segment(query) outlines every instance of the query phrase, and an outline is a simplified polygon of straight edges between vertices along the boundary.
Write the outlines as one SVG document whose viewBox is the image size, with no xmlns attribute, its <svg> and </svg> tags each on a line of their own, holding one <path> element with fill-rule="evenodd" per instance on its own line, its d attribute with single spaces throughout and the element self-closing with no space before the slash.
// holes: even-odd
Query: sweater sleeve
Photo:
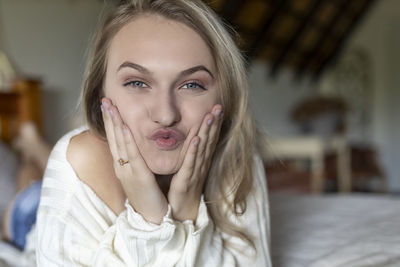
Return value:
<svg viewBox="0 0 400 267">
<path fill-rule="evenodd" d="M 104 208 L 96 197 L 66 181 L 70 181 L 71 170 L 65 169 L 62 162 L 54 158 L 58 151 L 52 153 L 45 175 L 37 221 L 37 246 L 36 253 L 38 266 L 152 266 L 156 267 L 181 266 L 206 266 L 210 267 L 239 266 L 270 266 L 268 246 L 268 222 L 265 215 L 263 199 L 257 200 L 257 193 L 249 203 L 249 209 L 243 217 L 243 221 L 251 225 L 257 250 L 257 254 L 240 253 L 233 249 L 224 246 L 222 233 L 216 229 L 207 212 L 207 208 L 202 197 L 199 209 L 198 217 L 195 224 L 191 221 L 179 222 L 172 220 L 170 206 L 160 225 L 149 223 L 126 202 L 126 210 L 117 217 L 113 218 Z M 227 237 L 231 242 L 240 246 L 245 246 L 240 239 Z"/>
</svg>

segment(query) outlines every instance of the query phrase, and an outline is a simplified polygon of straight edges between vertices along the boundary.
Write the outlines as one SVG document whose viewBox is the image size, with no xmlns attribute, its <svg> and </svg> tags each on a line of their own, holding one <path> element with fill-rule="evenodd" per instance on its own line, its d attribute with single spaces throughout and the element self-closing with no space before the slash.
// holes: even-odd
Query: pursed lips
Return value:
<svg viewBox="0 0 400 267">
<path fill-rule="evenodd" d="M 156 130 L 150 135 L 149 139 L 155 142 L 156 145 L 159 149 L 164 150 L 172 150 L 176 148 L 181 142 L 181 141 L 185 139 L 185 135 L 181 132 L 180 131 L 169 128 L 164 128 L 166 129 L 160 129 Z"/>
</svg>

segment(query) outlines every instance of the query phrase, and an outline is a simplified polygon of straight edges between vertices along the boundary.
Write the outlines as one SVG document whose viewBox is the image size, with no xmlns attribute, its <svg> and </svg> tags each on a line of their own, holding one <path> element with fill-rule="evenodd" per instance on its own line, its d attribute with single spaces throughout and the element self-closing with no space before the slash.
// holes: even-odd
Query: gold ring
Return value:
<svg viewBox="0 0 400 267">
<path fill-rule="evenodd" d="M 117 160 L 119 161 L 117 162 L 121 165 L 119 166 L 122 166 L 130 162 L 128 161 L 130 160 L 125 160 L 121 158 Z"/>
</svg>

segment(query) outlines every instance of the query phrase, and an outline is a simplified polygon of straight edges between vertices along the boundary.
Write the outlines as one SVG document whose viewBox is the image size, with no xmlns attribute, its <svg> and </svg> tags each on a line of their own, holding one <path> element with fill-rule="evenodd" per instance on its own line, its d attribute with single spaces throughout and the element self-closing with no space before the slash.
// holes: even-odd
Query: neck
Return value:
<svg viewBox="0 0 400 267">
<path fill-rule="evenodd" d="M 161 190 L 166 197 L 168 193 L 170 185 L 173 175 L 161 175 L 155 174 L 156 180 Z"/>
</svg>

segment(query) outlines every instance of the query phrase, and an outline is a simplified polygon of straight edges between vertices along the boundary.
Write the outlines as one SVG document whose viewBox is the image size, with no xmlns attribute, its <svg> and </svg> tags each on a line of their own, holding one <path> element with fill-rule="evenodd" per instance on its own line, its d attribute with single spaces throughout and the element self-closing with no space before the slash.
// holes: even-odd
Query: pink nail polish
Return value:
<svg viewBox="0 0 400 267">
<path fill-rule="evenodd" d="M 199 138 L 195 138 L 193 141 L 193 145 L 196 145 L 194 146 L 198 145 L 199 141 Z"/>
<path fill-rule="evenodd" d="M 215 113 L 217 117 L 218 116 L 221 114 L 222 110 L 221 109 L 217 109 Z"/>
<path fill-rule="evenodd" d="M 111 117 L 112 116 L 114 115 L 114 114 L 112 110 L 110 109 L 108 109 L 108 111 Z"/>
<path fill-rule="evenodd" d="M 207 125 L 210 126 L 212 124 L 213 120 L 213 118 L 212 118 L 207 121 Z"/>
<path fill-rule="evenodd" d="M 129 135 L 129 131 L 126 125 L 123 125 L 123 130 L 124 134 Z"/>
<path fill-rule="evenodd" d="M 101 105 L 100 109 L 101 107 L 101 111 L 103 114 L 104 110 L 103 105 Z"/>
</svg>

